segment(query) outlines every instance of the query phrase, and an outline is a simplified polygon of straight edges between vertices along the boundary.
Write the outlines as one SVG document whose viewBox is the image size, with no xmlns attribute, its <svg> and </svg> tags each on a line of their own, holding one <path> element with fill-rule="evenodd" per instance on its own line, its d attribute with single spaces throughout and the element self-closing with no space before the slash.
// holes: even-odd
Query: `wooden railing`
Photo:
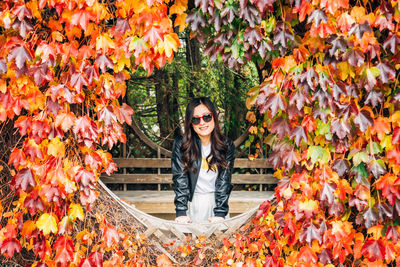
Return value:
<svg viewBox="0 0 400 267">
<path fill-rule="evenodd" d="M 170 173 L 166 174 L 161 174 L 160 171 L 154 174 L 128 173 L 116 173 L 109 176 L 104 176 L 101 180 L 105 183 L 136 184 L 172 184 L 172 176 Z M 121 158 L 115 158 L 114 161 L 117 164 L 118 168 L 151 168 L 156 169 L 167 168 L 171 168 L 171 158 L 129 158 L 125 159 Z M 260 173 L 262 174 L 232 174 L 232 184 L 277 184 L 277 179 L 271 174 Z M 235 160 L 234 168 L 259 169 L 263 172 L 270 167 L 266 159 L 257 159 L 251 160 L 243 158 L 239 158 Z"/>
<path fill-rule="evenodd" d="M 171 162 L 171 158 L 113 158 L 114 161 L 123 173 L 115 173 L 110 176 L 102 176 L 101 179 L 105 184 L 123 184 L 123 190 L 115 191 L 117 195 L 131 202 L 144 211 L 152 213 L 173 213 L 173 191 L 161 191 L 160 184 L 172 184 Z M 250 160 L 246 158 L 236 158 L 234 166 L 234 173 L 232 176 L 232 183 L 237 185 L 244 184 L 259 185 L 259 192 L 238 191 L 231 194 L 230 202 L 231 210 L 236 213 L 243 212 L 253 206 L 257 203 L 261 203 L 264 198 L 274 193 L 263 191 L 263 185 L 272 185 L 277 183 L 277 179 L 272 176 L 270 163 L 265 159 L 258 159 Z M 127 190 L 127 184 L 158 184 L 158 190 L 154 191 L 131 191 Z M 127 168 L 151 169 L 155 173 L 128 173 Z M 240 169 L 244 169 L 250 174 L 244 174 L 238 173 Z M 162 173 L 162 170 L 168 170 L 168 173 Z M 152 202 L 147 198 L 152 198 Z M 146 205 L 151 202 L 151 205 Z"/>
</svg>

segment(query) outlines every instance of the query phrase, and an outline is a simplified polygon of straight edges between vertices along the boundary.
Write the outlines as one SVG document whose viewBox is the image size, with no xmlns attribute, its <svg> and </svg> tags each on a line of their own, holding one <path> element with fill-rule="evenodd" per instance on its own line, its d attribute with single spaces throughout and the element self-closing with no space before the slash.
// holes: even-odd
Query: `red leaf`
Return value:
<svg viewBox="0 0 400 267">
<path fill-rule="evenodd" d="M 115 115 L 111 106 L 107 106 L 99 111 L 99 121 L 103 121 L 105 125 L 105 126 L 109 126 L 115 122 L 117 120 Z"/>
<path fill-rule="evenodd" d="M 397 165 L 400 165 L 400 149 L 398 148 L 394 148 L 396 149 L 393 149 L 387 152 L 387 158 L 390 159 L 394 160 Z"/>
<path fill-rule="evenodd" d="M 388 240 L 393 239 L 391 240 L 396 244 L 399 239 L 399 234 L 398 229 L 397 231 L 398 226 L 393 226 L 391 225 L 387 227 L 385 238 Z"/>
<path fill-rule="evenodd" d="M 95 61 L 96 65 L 98 65 L 102 72 L 105 73 L 106 71 L 106 67 L 109 67 L 110 69 L 114 68 L 114 64 L 113 63 L 106 55 L 102 54 L 97 57 Z"/>
<path fill-rule="evenodd" d="M 98 252 L 93 252 L 89 255 L 89 259 L 92 264 L 92 267 L 99 267 L 103 266 L 103 255 L 102 253 L 97 251 Z"/>
<path fill-rule="evenodd" d="M 91 17 L 90 13 L 84 10 L 80 10 L 74 12 L 71 18 L 71 24 L 75 26 L 76 26 L 80 25 L 83 30 L 87 30 L 88 25 Z"/>
<path fill-rule="evenodd" d="M 23 21 L 25 17 L 30 18 L 32 18 L 32 15 L 31 11 L 24 5 L 20 5 L 22 6 L 17 6 L 13 8 L 12 13 L 18 17 L 19 21 Z"/>
<path fill-rule="evenodd" d="M 162 30 L 158 27 L 152 26 L 150 29 L 145 32 L 143 38 L 146 42 L 150 42 L 150 43 L 154 48 L 157 44 L 158 40 L 162 40 Z"/>
<path fill-rule="evenodd" d="M 300 146 L 301 140 L 305 140 L 304 141 L 306 144 L 308 141 L 308 136 L 304 128 L 305 127 L 300 126 L 296 126 L 293 130 L 290 135 L 290 139 L 293 139 L 294 137 L 294 140 L 297 146 Z"/>
<path fill-rule="evenodd" d="M 369 260 L 369 261 L 373 262 L 379 259 L 383 261 L 385 257 L 385 245 L 382 240 L 375 240 L 371 239 L 366 242 L 365 243 L 362 248 L 362 254 L 367 256 Z"/>
<path fill-rule="evenodd" d="M 73 243 L 72 239 L 69 237 L 63 236 L 59 236 L 55 242 L 54 241 L 53 249 L 56 251 L 55 262 L 61 265 L 62 266 L 68 266 L 69 262 L 73 261 L 74 246 Z"/>
<path fill-rule="evenodd" d="M 8 55 L 8 61 L 13 61 L 11 60 L 15 59 L 17 68 L 20 69 L 21 69 L 24 67 L 24 63 L 27 61 L 32 61 L 33 59 L 32 53 L 22 46 L 18 46 L 10 50 L 10 51 Z"/>
<path fill-rule="evenodd" d="M 374 122 L 371 116 L 371 111 L 369 110 L 364 109 L 360 111 L 354 119 L 354 123 L 358 125 L 361 131 L 364 132 L 369 128 L 367 127 L 374 125 Z"/>
<path fill-rule="evenodd" d="M 124 123 L 125 122 L 129 125 L 133 124 L 132 123 L 132 116 L 134 112 L 132 108 L 126 104 L 124 102 L 120 107 L 115 109 L 114 111 L 120 123 Z"/>
<path fill-rule="evenodd" d="M 297 150 L 292 150 L 288 151 L 289 150 L 285 151 L 284 152 L 282 156 L 282 162 L 286 164 L 286 167 L 291 170 L 294 165 L 298 165 L 300 160 L 300 157 Z"/>
<path fill-rule="evenodd" d="M 95 152 L 91 152 L 93 153 L 87 154 L 85 156 L 85 165 L 87 165 L 91 168 L 95 170 L 99 170 L 102 166 L 102 158 Z"/>
<path fill-rule="evenodd" d="M 301 126 L 302 125 L 306 130 L 307 128 L 307 132 L 311 132 L 315 131 L 317 126 L 316 123 L 315 119 L 312 117 L 308 115 L 303 119 Z"/>
<path fill-rule="evenodd" d="M 25 155 L 22 150 L 18 149 L 19 148 L 14 148 L 11 154 L 10 155 L 9 159 L 8 164 L 13 164 L 15 169 L 19 169 L 17 168 L 21 165 L 25 165 L 26 163 L 26 159 Z"/>
<path fill-rule="evenodd" d="M 283 98 L 280 94 L 274 94 L 272 95 L 267 97 L 267 99 L 265 103 L 265 107 L 262 108 L 265 109 L 270 109 L 271 111 L 271 115 L 274 116 L 278 113 L 279 110 L 285 111 L 286 109 L 286 103 Z"/>
<path fill-rule="evenodd" d="M 392 142 L 394 144 L 400 143 L 400 127 L 396 127 L 393 131 Z"/>
<path fill-rule="evenodd" d="M 19 130 L 21 136 L 22 136 L 26 135 L 27 131 L 27 129 L 30 129 L 31 127 L 31 120 L 33 120 L 29 117 L 23 116 L 21 116 L 15 121 L 14 126 L 15 128 L 16 126 Z"/>
<path fill-rule="evenodd" d="M 88 86 L 88 82 L 86 78 L 81 74 L 83 73 L 73 73 L 70 80 L 71 86 L 73 86 L 75 88 L 78 93 L 80 93 L 82 88 L 82 86 Z"/>
<path fill-rule="evenodd" d="M 38 196 L 37 192 L 33 192 L 30 196 L 26 197 L 24 203 L 25 208 L 29 209 L 31 216 L 34 216 L 37 212 L 37 210 L 44 211 L 44 205 L 42 199 Z"/>
<path fill-rule="evenodd" d="M 1 249 L 1 253 L 6 253 L 9 258 L 12 258 L 14 254 L 14 252 L 20 253 L 21 251 L 21 245 L 19 241 L 17 239 L 13 238 L 8 238 L 2 242 L 0 247 Z"/>
<path fill-rule="evenodd" d="M 85 258 L 81 260 L 78 266 L 81 267 L 92 267 L 92 264 L 88 258 Z"/>
<path fill-rule="evenodd" d="M 300 250 L 298 256 L 297 255 L 297 260 L 300 262 L 310 263 L 312 262 L 316 263 L 318 259 L 316 254 L 312 250 L 309 246 L 303 246 Z"/>
<path fill-rule="evenodd" d="M 103 237 L 105 241 L 106 246 L 109 248 L 115 243 L 118 243 L 119 241 L 119 237 L 117 229 L 113 226 L 109 225 L 106 225 L 103 232 Z"/>
<path fill-rule="evenodd" d="M 278 138 L 282 140 L 285 136 L 285 135 L 290 133 L 291 131 L 291 129 L 289 123 L 286 118 L 280 117 L 279 117 L 272 123 L 271 128 L 271 132 L 277 134 Z"/>
<path fill-rule="evenodd" d="M 36 184 L 36 182 L 33 176 L 33 175 L 32 171 L 28 168 L 25 167 L 18 172 L 18 174 L 13 177 L 11 182 L 10 186 L 13 190 L 17 190 L 18 191 L 20 189 L 24 190 L 26 193 L 28 190 L 29 186 L 34 187 Z"/>
<path fill-rule="evenodd" d="M 76 176 L 75 177 L 75 181 L 77 182 L 81 182 L 82 185 L 86 187 L 87 186 L 88 186 L 90 182 L 95 182 L 95 175 L 92 171 L 86 170 L 82 168 L 78 171 L 78 172 Z"/>
</svg>

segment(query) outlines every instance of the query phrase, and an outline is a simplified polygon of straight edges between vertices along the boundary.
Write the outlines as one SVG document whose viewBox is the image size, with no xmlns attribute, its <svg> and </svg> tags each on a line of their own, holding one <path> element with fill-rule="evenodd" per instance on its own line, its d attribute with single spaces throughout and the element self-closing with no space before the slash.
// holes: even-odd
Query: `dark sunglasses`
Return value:
<svg viewBox="0 0 400 267">
<path fill-rule="evenodd" d="M 209 122 L 211 121 L 213 117 L 212 113 L 207 113 L 209 114 L 206 114 L 200 117 L 192 117 L 192 123 L 193 125 L 197 125 L 200 124 L 202 118 L 203 120 L 203 121 L 208 123 Z"/>
</svg>

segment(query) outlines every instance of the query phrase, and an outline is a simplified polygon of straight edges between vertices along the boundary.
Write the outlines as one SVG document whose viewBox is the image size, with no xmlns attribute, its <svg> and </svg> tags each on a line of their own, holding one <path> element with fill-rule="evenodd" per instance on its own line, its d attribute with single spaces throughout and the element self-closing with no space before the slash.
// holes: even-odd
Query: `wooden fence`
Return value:
<svg viewBox="0 0 400 267">
<path fill-rule="evenodd" d="M 174 193 L 172 190 L 161 190 L 161 184 L 172 184 L 171 163 L 171 158 L 114 158 L 114 161 L 117 165 L 120 173 L 116 173 L 109 176 L 102 176 L 101 179 L 105 184 L 123 184 L 122 190 L 114 191 L 114 193 L 124 200 L 135 205 L 138 209 L 151 214 L 175 214 L 175 208 L 173 203 Z M 259 189 L 255 191 L 236 190 L 232 191 L 229 203 L 231 214 L 235 214 L 242 213 L 261 203 L 275 193 L 271 190 L 265 191 L 265 185 L 276 185 L 277 179 L 273 177 L 270 165 L 266 159 L 258 159 L 250 160 L 246 158 L 236 158 L 234 166 L 234 173 L 232 176 L 232 183 L 235 185 L 258 185 Z M 158 184 L 157 190 L 127 190 L 129 184 Z M 142 172 L 147 169 L 157 173 L 139 173 L 138 170 Z"/>
</svg>

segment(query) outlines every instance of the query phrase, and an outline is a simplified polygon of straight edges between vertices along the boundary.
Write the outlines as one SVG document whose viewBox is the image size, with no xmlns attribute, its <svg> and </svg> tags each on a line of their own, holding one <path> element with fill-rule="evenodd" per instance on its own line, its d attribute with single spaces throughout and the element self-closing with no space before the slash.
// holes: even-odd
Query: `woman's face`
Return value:
<svg viewBox="0 0 400 267">
<path fill-rule="evenodd" d="M 206 139 L 210 138 L 211 134 L 215 127 L 214 118 L 212 117 L 211 121 L 207 122 L 205 122 L 203 116 L 205 115 L 212 114 L 212 113 L 204 104 L 200 104 L 194 108 L 193 117 L 200 118 L 200 122 L 201 123 L 197 124 L 192 123 L 192 126 L 195 132 L 198 134 L 201 139 L 206 138 Z"/>
</svg>

